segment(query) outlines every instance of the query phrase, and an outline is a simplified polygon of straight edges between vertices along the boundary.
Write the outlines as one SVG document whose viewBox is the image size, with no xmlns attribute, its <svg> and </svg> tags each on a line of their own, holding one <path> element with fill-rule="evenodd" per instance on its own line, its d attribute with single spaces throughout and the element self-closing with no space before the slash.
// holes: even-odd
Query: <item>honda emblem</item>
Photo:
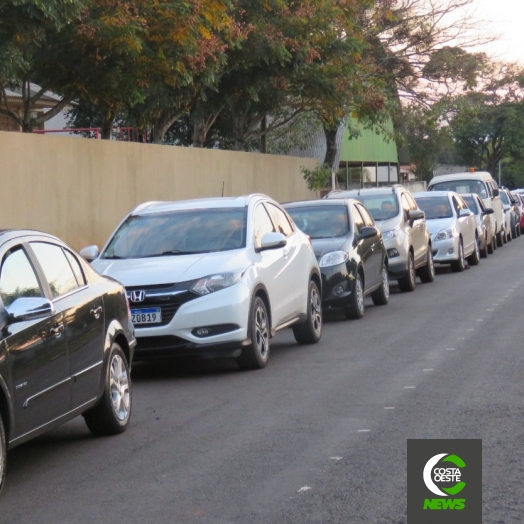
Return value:
<svg viewBox="0 0 524 524">
<path fill-rule="evenodd" d="M 135 290 L 130 292 L 130 301 L 134 303 L 142 302 L 145 300 L 146 296 L 146 292 L 143 290 Z"/>
</svg>

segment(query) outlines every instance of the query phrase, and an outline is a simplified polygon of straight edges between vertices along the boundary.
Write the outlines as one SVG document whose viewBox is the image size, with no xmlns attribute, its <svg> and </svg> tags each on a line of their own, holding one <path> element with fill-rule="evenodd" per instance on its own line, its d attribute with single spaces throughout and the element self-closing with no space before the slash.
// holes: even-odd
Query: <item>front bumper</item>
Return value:
<svg viewBox="0 0 524 524">
<path fill-rule="evenodd" d="M 339 264 L 335 266 L 325 267 L 321 267 L 322 287 L 322 306 L 325 308 L 341 308 L 347 306 L 354 289 L 356 270 L 356 265 L 349 261 L 347 263 Z"/>
<path fill-rule="evenodd" d="M 384 241 L 384 245 L 386 249 L 388 257 L 388 274 L 391 279 L 398 279 L 404 277 L 408 271 L 408 267 L 409 247 L 405 233 L 403 231 L 399 231 L 396 237 Z"/>
<path fill-rule="evenodd" d="M 443 264 L 450 263 L 454 261 L 458 260 L 459 256 L 458 243 L 458 237 L 437 241 L 433 240 L 432 247 L 433 259 L 435 263 Z"/>
</svg>

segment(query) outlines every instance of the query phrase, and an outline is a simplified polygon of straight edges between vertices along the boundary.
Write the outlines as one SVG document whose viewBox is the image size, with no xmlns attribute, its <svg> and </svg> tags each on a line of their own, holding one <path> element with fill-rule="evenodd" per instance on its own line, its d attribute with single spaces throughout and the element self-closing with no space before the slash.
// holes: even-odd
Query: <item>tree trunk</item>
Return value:
<svg viewBox="0 0 524 524">
<path fill-rule="evenodd" d="M 327 146 L 325 158 L 323 163 L 329 167 L 329 169 L 338 171 L 334 165 L 336 158 L 338 150 L 337 145 L 337 140 L 338 126 L 329 129 L 323 126 Z"/>
<path fill-rule="evenodd" d="M 115 116 L 114 114 L 110 113 L 104 117 L 101 127 L 101 139 L 103 139 L 107 140 L 111 139 L 111 134 L 113 127 Z"/>
<path fill-rule="evenodd" d="M 267 137 L 266 133 L 267 127 L 267 115 L 262 118 L 261 124 L 261 128 L 260 147 L 260 152 L 264 154 L 267 153 Z"/>
</svg>

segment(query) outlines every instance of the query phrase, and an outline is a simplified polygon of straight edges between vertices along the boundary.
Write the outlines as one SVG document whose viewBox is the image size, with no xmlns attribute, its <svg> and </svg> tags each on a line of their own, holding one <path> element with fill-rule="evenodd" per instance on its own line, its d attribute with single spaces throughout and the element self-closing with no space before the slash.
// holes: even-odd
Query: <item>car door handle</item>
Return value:
<svg viewBox="0 0 524 524">
<path fill-rule="evenodd" d="M 94 319 L 99 319 L 101 315 L 102 311 L 102 307 L 100 306 L 97 307 L 92 309 L 91 308 L 90 313 L 96 318 Z"/>
<path fill-rule="evenodd" d="M 64 325 L 62 324 L 56 324 L 55 326 L 50 329 L 50 334 L 56 338 L 60 338 L 64 329 Z"/>
</svg>

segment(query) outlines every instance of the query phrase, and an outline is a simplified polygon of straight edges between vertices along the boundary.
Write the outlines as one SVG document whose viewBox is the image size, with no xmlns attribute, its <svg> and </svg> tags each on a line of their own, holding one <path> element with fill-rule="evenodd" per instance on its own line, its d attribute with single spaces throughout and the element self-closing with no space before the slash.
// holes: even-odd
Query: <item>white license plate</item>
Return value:
<svg viewBox="0 0 524 524">
<path fill-rule="evenodd" d="M 140 309 L 131 309 L 132 322 L 137 325 L 148 324 L 154 324 L 162 322 L 161 312 L 161 308 L 142 308 Z"/>
</svg>

